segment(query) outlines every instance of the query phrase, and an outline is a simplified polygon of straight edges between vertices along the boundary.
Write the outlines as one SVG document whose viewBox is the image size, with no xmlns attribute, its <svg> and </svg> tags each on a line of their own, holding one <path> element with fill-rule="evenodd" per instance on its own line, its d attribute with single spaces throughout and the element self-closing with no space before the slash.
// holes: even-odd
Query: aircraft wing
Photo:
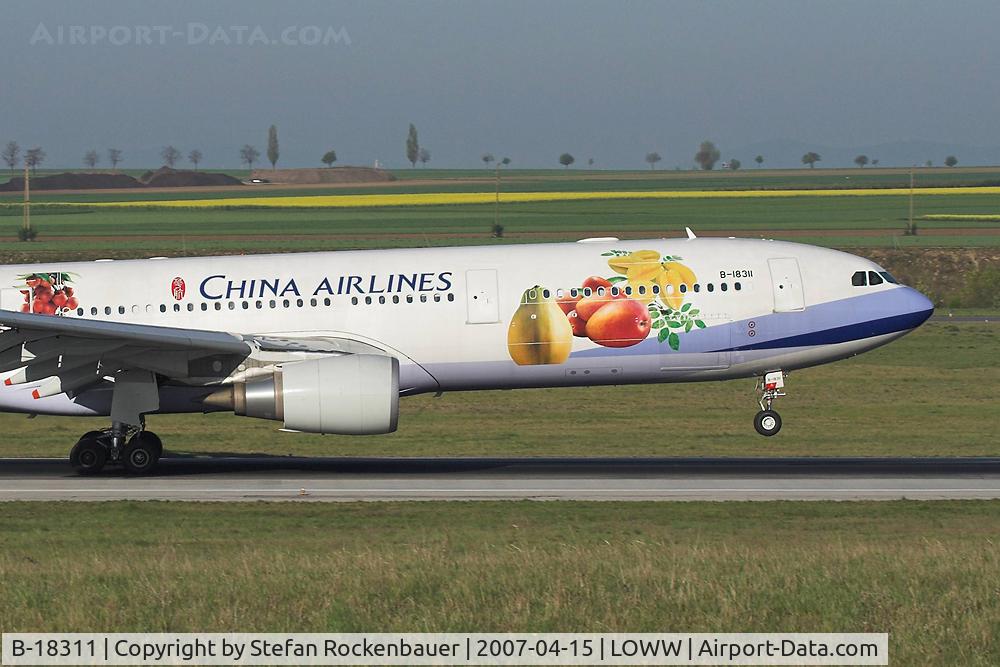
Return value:
<svg viewBox="0 0 1000 667">
<path fill-rule="evenodd" d="M 35 392 L 37 398 L 75 390 L 97 383 L 121 370 L 143 370 L 181 380 L 224 375 L 249 355 L 254 349 L 253 338 L 230 333 L 81 319 L 0 310 L 0 326 L 7 329 L 0 334 L 0 372 L 17 371 L 4 382 L 14 384 L 43 380 Z"/>
</svg>

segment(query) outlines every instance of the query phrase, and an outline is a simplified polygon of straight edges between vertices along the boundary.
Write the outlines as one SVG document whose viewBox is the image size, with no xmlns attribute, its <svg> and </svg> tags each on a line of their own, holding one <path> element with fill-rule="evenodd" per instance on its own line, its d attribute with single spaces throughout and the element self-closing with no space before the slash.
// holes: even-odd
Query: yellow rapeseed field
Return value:
<svg viewBox="0 0 1000 667">
<path fill-rule="evenodd" d="M 928 214 L 921 216 L 921 220 L 960 221 L 995 222 L 1000 220 L 1000 215 L 986 214 Z"/>
<path fill-rule="evenodd" d="M 347 208 L 486 204 L 495 202 L 495 192 L 455 192 L 451 193 L 424 193 L 246 197 L 203 199 L 78 203 L 73 205 L 104 207 L 211 208 L 257 207 L 278 208 Z M 706 191 L 702 190 L 640 191 L 510 192 L 499 195 L 502 203 L 524 203 L 548 201 L 575 201 L 633 199 L 717 199 L 815 197 L 855 197 L 908 195 L 911 191 L 906 188 L 884 188 L 880 189 L 826 189 Z M 1000 186 L 978 187 L 928 187 L 915 189 L 914 193 L 920 195 L 967 195 L 1000 194 Z"/>
</svg>

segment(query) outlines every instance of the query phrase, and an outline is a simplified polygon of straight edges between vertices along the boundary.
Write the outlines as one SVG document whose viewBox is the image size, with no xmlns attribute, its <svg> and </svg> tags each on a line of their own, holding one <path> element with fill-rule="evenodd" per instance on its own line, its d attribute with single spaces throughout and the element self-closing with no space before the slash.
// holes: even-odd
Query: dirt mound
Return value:
<svg viewBox="0 0 1000 667">
<path fill-rule="evenodd" d="M 31 190 L 99 189 L 128 188 L 142 187 L 142 183 L 130 176 L 124 174 L 102 173 L 76 173 L 67 172 L 45 176 L 35 177 L 30 178 Z M 24 187 L 24 177 L 13 177 L 6 183 L 0 185 L 0 191 L 22 191 Z"/>
<path fill-rule="evenodd" d="M 140 177 L 140 181 L 148 187 L 185 187 L 242 185 L 241 181 L 226 174 L 184 170 L 176 170 L 169 167 L 162 167 L 155 171 L 147 171 Z"/>
<path fill-rule="evenodd" d="M 344 166 L 345 167 L 321 168 L 284 169 L 279 170 L 265 169 L 252 170 L 251 179 L 259 179 L 272 183 L 315 184 L 330 183 L 364 183 L 393 181 L 397 179 L 392 173 L 382 169 Z"/>
</svg>

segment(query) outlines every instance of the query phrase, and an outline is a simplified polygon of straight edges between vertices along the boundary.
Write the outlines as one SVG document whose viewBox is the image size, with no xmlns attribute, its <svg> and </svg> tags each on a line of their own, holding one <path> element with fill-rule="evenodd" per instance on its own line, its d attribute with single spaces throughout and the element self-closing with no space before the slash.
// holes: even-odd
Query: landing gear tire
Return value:
<svg viewBox="0 0 1000 667">
<path fill-rule="evenodd" d="M 70 455 L 70 464 L 78 474 L 85 475 L 97 474 L 104 468 L 108 458 L 108 450 L 97 438 L 93 432 L 84 436 L 72 449 Z"/>
<path fill-rule="evenodd" d="M 774 410 L 768 409 L 757 412 L 754 421 L 755 430 L 760 434 L 764 436 L 773 436 L 779 432 L 782 424 L 780 415 Z"/>
<path fill-rule="evenodd" d="M 142 475 L 149 474 L 155 468 L 162 453 L 162 444 L 160 440 L 154 433 L 146 431 L 140 431 L 129 440 L 122 452 L 122 462 L 126 471 L 133 475 Z"/>
</svg>

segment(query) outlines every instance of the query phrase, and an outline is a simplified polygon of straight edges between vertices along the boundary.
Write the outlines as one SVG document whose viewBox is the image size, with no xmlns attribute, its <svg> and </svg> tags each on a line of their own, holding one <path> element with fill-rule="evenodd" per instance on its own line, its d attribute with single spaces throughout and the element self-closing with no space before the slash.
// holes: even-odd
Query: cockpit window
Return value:
<svg viewBox="0 0 1000 667">
<path fill-rule="evenodd" d="M 884 282 L 883 278 L 877 272 L 873 271 L 869 271 L 868 274 L 869 281 L 869 285 L 879 285 Z"/>
<path fill-rule="evenodd" d="M 852 279 L 852 286 L 867 286 L 867 276 L 865 271 L 858 271 L 853 274 Z"/>
<path fill-rule="evenodd" d="M 880 271 L 879 274 L 887 282 L 891 284 L 899 284 L 897 280 L 887 271 Z"/>
</svg>

